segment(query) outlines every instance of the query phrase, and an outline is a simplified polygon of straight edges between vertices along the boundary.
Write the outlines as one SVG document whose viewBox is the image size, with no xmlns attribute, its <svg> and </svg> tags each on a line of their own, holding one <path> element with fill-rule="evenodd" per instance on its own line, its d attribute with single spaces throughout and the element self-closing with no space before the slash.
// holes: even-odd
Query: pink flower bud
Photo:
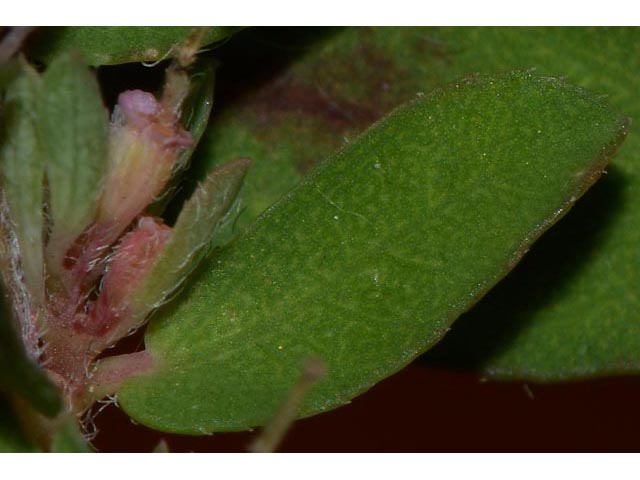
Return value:
<svg viewBox="0 0 640 480">
<path fill-rule="evenodd" d="M 110 147 L 110 164 L 99 207 L 97 223 L 113 226 L 115 236 L 123 231 L 129 223 L 160 195 L 174 172 L 181 149 L 191 146 L 193 141 L 190 134 L 181 127 L 175 114 L 163 108 L 152 94 L 138 90 L 133 90 L 120 94 L 111 128 Z"/>
<path fill-rule="evenodd" d="M 126 321 L 128 310 L 128 297 L 145 278 L 171 235 L 171 229 L 162 223 L 160 219 L 149 217 L 141 217 L 136 227 L 129 233 L 125 235 L 116 249 L 106 271 L 99 296 L 89 317 L 86 322 L 85 331 L 91 335 L 102 336 L 116 328 L 127 330 L 134 326 L 124 325 L 120 322 Z"/>
</svg>

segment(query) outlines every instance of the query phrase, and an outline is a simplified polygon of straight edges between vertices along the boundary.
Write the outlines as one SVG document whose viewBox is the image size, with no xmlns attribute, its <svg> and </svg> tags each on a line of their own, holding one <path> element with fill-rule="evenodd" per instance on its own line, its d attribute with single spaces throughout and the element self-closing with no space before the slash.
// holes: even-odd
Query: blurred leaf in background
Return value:
<svg viewBox="0 0 640 480">
<path fill-rule="evenodd" d="M 32 58 L 47 63 L 61 53 L 71 50 L 79 51 L 91 65 L 106 65 L 140 61 L 150 62 L 163 60 L 171 57 L 172 49 L 181 44 L 191 32 L 193 27 L 142 26 L 138 27 L 110 26 L 102 27 L 86 26 L 84 27 L 43 27 L 31 36 L 26 53 Z M 203 46 L 221 41 L 238 31 L 241 27 L 211 27 L 204 39 Z"/>
</svg>

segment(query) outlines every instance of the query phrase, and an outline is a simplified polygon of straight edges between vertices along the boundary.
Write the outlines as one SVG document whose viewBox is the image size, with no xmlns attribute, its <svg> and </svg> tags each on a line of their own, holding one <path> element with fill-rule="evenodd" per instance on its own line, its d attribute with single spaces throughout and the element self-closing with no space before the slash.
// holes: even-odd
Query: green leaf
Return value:
<svg viewBox="0 0 640 480">
<path fill-rule="evenodd" d="M 624 120 L 595 96 L 553 79 L 514 74 L 501 78 L 486 78 L 461 82 L 398 109 L 347 146 L 282 201 L 268 211 L 255 226 L 229 248 L 206 264 L 181 301 L 151 323 L 145 341 L 148 353 L 158 362 L 159 371 L 124 382 L 118 401 L 133 418 L 155 429 L 187 433 L 242 429 L 267 422 L 293 385 L 305 359 L 315 355 L 328 365 L 328 375 L 313 387 L 299 414 L 306 416 L 341 405 L 397 370 L 440 339 L 455 318 L 472 305 L 515 265 L 533 241 L 568 209 L 600 173 L 624 133 Z"/>
<path fill-rule="evenodd" d="M 21 64 L 21 73 L 9 86 L 6 91 L 2 111 L 2 121 L 3 127 L 0 133 L 0 183 L 12 222 L 12 228 L 17 239 L 25 282 L 31 293 L 40 304 L 44 304 L 43 235 L 43 215 L 44 157 L 37 141 L 36 126 L 36 104 L 40 86 L 38 74 L 25 64 Z"/>
<path fill-rule="evenodd" d="M 145 61 L 157 61 L 169 58 L 174 47 L 181 44 L 192 31 L 193 27 L 152 27 L 148 26 L 128 27 L 87 27 L 45 27 L 34 34 L 27 52 L 30 56 L 47 63 L 57 55 L 68 50 L 76 50 L 82 53 L 91 65 L 104 65 Z M 220 41 L 238 31 L 241 27 L 211 27 L 204 39 L 204 45 Z"/>
<path fill-rule="evenodd" d="M 102 102 L 99 87 L 94 75 L 76 54 L 65 53 L 55 59 L 43 77 L 38 116 L 40 137 L 46 161 L 46 167 L 49 190 L 49 212 L 51 228 L 47 254 L 49 268 L 54 274 L 61 268 L 63 258 L 72 243 L 94 219 L 102 179 L 107 165 L 108 121 L 107 112 Z"/>
<path fill-rule="evenodd" d="M 220 94 L 231 93 L 232 103 L 219 99 L 219 110 L 201 143 L 196 171 L 203 175 L 212 163 L 242 156 L 255 160 L 246 180 L 243 196 L 248 206 L 238 223 L 248 225 L 273 202 L 295 185 L 315 162 L 362 128 L 369 116 L 375 118 L 398 103 L 475 71 L 487 74 L 519 68 L 535 68 L 538 74 L 568 78 L 571 82 L 606 95 L 609 102 L 639 120 L 640 58 L 630 53 L 640 50 L 639 28 L 492 28 L 361 27 L 335 31 L 315 30 L 311 35 L 320 38 L 310 49 L 298 38 L 310 29 L 246 30 L 219 51 L 227 66 L 218 77 Z M 460 320 L 431 360 L 448 365 L 471 367 L 497 377 L 553 380 L 639 372 L 640 332 L 636 330 L 640 299 L 637 293 L 640 274 L 637 246 L 640 242 L 640 165 L 637 161 L 640 137 L 632 133 L 598 188 L 530 253 L 529 260 L 472 313 Z M 280 58 L 286 53 L 296 55 L 290 63 L 267 72 L 258 69 L 258 58 Z M 248 66 L 233 65 L 233 57 L 241 58 Z"/>
</svg>

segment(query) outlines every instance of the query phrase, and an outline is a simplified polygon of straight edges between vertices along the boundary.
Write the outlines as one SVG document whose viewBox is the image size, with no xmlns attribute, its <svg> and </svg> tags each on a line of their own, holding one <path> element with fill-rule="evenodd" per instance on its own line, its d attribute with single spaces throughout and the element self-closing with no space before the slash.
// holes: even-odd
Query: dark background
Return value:
<svg viewBox="0 0 640 480">
<path fill-rule="evenodd" d="M 637 451 L 640 417 L 636 413 L 640 400 L 640 378 L 611 378 L 568 384 L 548 385 L 484 382 L 474 374 L 448 371 L 422 366 L 416 363 L 377 385 L 350 404 L 333 411 L 295 423 L 279 451 L 292 452 L 552 452 Z M 244 452 L 258 432 L 228 433 L 202 437 L 163 434 L 132 423 L 125 413 L 111 405 L 95 418 L 99 433 L 93 445 L 101 452 L 149 452 L 164 438 L 173 452 Z"/>
</svg>

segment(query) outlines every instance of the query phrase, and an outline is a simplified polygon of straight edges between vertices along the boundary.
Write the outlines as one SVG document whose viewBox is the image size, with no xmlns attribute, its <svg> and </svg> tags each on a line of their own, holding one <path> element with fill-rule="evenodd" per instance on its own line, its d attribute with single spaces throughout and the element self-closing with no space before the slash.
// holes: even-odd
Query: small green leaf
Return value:
<svg viewBox="0 0 640 480">
<path fill-rule="evenodd" d="M 36 59 L 48 62 L 62 52 L 73 49 L 81 52 L 92 66 L 144 61 L 157 61 L 169 58 L 174 47 L 181 44 L 192 31 L 193 27 L 152 27 L 148 26 L 130 27 L 90 27 L 45 27 L 33 35 L 28 54 Z M 220 41 L 238 31 L 241 27 L 211 27 L 202 43 L 205 45 Z"/>
<path fill-rule="evenodd" d="M 267 422 L 295 382 L 305 358 L 316 355 L 328 365 L 328 375 L 316 384 L 303 405 L 301 415 L 311 415 L 343 404 L 402 367 L 441 338 L 453 321 L 472 305 L 516 264 L 534 240 L 569 209 L 575 200 L 596 180 L 624 134 L 624 119 L 595 96 L 554 79 L 515 73 L 502 78 L 487 78 L 453 84 L 445 90 L 417 100 L 393 112 L 346 147 L 261 218 L 256 225 L 224 252 L 207 263 L 183 299 L 151 323 L 145 341 L 149 353 L 160 365 L 157 372 L 127 380 L 118 396 L 122 406 L 133 418 L 156 429 L 187 433 L 243 429 Z"/>
<path fill-rule="evenodd" d="M 43 235 L 43 216 L 44 158 L 37 139 L 36 128 L 36 105 L 40 84 L 38 75 L 24 62 L 21 66 L 22 71 L 9 86 L 6 91 L 2 111 L 2 123 L 4 128 L 0 132 L 0 185 L 9 211 L 20 253 L 20 259 L 26 284 L 31 294 L 40 305 L 44 304 Z"/>
<path fill-rule="evenodd" d="M 49 192 L 49 212 L 51 228 L 47 254 L 48 265 L 52 273 L 57 273 L 61 267 L 63 258 L 72 243 L 94 219 L 101 184 L 107 163 L 108 121 L 107 112 L 102 102 L 99 87 L 94 75 L 76 54 L 66 53 L 55 59 L 43 77 L 38 115 L 40 137 L 45 157 Z"/>
</svg>

